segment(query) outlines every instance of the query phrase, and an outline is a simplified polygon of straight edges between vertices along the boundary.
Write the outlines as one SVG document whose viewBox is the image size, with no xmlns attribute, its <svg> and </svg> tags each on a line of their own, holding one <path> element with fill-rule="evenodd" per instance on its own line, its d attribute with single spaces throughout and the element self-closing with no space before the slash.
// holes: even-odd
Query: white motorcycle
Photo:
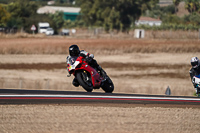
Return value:
<svg viewBox="0 0 200 133">
<path fill-rule="evenodd" d="M 195 88 L 197 96 L 200 97 L 200 75 L 196 75 L 198 76 L 194 76 L 192 80 L 192 82 Z"/>
</svg>

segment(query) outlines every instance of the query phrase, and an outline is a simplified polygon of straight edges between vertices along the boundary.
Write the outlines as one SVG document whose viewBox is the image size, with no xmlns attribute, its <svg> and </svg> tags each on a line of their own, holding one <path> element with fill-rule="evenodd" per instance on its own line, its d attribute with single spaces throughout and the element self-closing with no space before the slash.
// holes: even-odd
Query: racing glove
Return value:
<svg viewBox="0 0 200 133">
<path fill-rule="evenodd" d="M 93 56 L 95 55 L 91 54 L 88 56 L 93 59 L 95 57 Z"/>
</svg>

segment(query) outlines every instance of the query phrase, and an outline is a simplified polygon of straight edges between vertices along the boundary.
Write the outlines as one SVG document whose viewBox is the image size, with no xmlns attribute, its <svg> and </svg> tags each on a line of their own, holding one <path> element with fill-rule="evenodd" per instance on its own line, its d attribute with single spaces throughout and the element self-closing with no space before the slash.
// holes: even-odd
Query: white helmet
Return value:
<svg viewBox="0 0 200 133">
<path fill-rule="evenodd" d="M 199 67 L 200 63 L 199 59 L 196 57 L 192 57 L 191 62 L 192 68 L 196 69 L 197 68 Z"/>
</svg>

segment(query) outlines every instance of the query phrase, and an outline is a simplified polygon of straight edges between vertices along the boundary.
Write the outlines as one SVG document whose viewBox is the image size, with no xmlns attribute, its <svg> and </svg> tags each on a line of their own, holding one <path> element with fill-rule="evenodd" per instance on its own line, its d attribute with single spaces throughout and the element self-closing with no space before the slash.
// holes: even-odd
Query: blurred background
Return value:
<svg viewBox="0 0 200 133">
<path fill-rule="evenodd" d="M 68 30 L 72 28 L 81 29 L 85 29 L 87 32 L 92 31 L 96 34 L 104 32 L 114 33 L 125 32 L 129 33 L 137 28 L 141 28 L 146 30 L 163 31 L 169 30 L 194 31 L 198 31 L 199 29 L 200 18 L 199 13 L 200 12 L 199 1 L 187 0 L 138 0 L 134 1 L 130 0 L 125 0 L 117 2 L 114 0 L 109 1 L 91 0 L 51 0 L 53 1 L 45 0 L 0 0 L 0 9 L 1 13 L 0 26 L 1 27 L 0 31 L 6 33 L 15 33 L 20 31 L 22 32 L 31 33 L 35 30 L 35 33 L 42 33 L 41 29 L 50 28 L 54 29 L 54 34 L 63 34 L 67 35 L 67 31 L 68 32 L 76 33 L 76 30 Z M 48 23 L 46 26 L 44 22 Z M 43 22 L 43 25 L 39 24 Z"/>
<path fill-rule="evenodd" d="M 67 78 L 66 62 L 66 58 L 68 54 L 68 47 L 73 44 L 79 45 L 80 49 L 83 49 L 95 55 L 95 58 L 98 62 L 105 70 L 114 82 L 115 86 L 114 92 L 123 93 L 156 94 L 164 94 L 168 86 L 171 90 L 171 95 L 182 95 L 193 96 L 195 92 L 189 77 L 190 61 L 191 57 L 195 56 L 199 57 L 200 45 L 200 1 L 188 0 L 120 0 L 121 1 L 112 0 L 106 1 L 98 0 L 0 0 L 0 88 L 30 89 L 63 90 L 72 90 L 85 91 L 80 87 L 76 88 L 71 84 L 73 77 Z M 93 90 L 97 92 L 102 90 Z"/>
</svg>

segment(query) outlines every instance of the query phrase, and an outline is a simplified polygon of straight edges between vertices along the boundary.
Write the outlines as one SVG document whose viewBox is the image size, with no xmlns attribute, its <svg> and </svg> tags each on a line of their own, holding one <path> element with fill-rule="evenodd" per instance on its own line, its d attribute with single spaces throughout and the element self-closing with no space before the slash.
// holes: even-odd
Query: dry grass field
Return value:
<svg viewBox="0 0 200 133">
<path fill-rule="evenodd" d="M 200 46 L 198 45 L 200 42 L 197 40 L 169 40 L 165 39 L 159 40 L 148 39 L 148 40 L 126 39 L 81 39 L 71 38 L 55 37 L 51 38 L 45 37 L 47 38 L 6 38 L 0 39 L 0 54 L 67 54 L 68 48 L 71 44 L 78 44 L 81 48 L 91 52 L 91 53 L 103 55 L 115 55 L 129 53 L 195 53 L 200 51 Z"/>
<path fill-rule="evenodd" d="M 200 57 L 200 41 L 196 40 L 158 40 L 146 39 L 142 40 L 132 39 L 123 39 L 89 38 L 85 39 L 79 38 L 51 37 L 34 37 L 21 38 L 11 37 L 5 38 L 0 38 L 0 88 L 59 90 L 65 91 L 70 90 L 84 91 L 81 87 L 75 88 L 71 83 L 73 77 L 67 77 L 67 73 L 65 60 L 68 54 L 68 47 L 72 44 L 78 44 L 80 48 L 94 54 L 97 61 L 106 71 L 113 81 L 115 85 L 114 93 L 128 93 L 151 94 L 165 94 L 165 90 L 169 86 L 173 95 L 178 96 L 193 96 L 194 91 L 189 77 L 190 61 L 191 57 L 195 56 Z M 76 105 L 57 104 L 53 105 L 0 105 L 0 132 L 3 133 L 91 133 L 158 133 L 199 133 L 199 121 L 200 117 L 198 108 L 179 106 L 171 108 L 164 105 L 158 107 L 143 105 L 129 105 L 125 106 L 119 105 Z M 102 92 L 102 90 L 94 90 L 94 93 L 98 91 Z"/>
<path fill-rule="evenodd" d="M 68 78 L 67 75 L 66 65 L 65 61 L 68 54 L 68 47 L 73 44 L 78 44 L 80 48 L 94 54 L 95 58 L 102 67 L 106 70 L 108 74 L 113 80 L 115 84 L 115 92 L 155 94 L 165 94 L 165 90 L 169 86 L 172 92 L 172 95 L 182 95 L 193 96 L 194 90 L 190 81 L 189 75 L 190 63 L 190 58 L 194 56 L 200 57 L 199 50 L 200 52 L 200 40 L 158 40 L 146 39 L 142 40 L 136 39 L 89 39 L 58 37 L 48 37 L 36 38 L 30 37 L 28 38 L 1 38 L 0 41 L 0 87 L 5 88 L 41 89 L 62 90 L 75 90 L 84 91 L 81 87 L 77 88 L 73 87 L 71 84 L 73 77 Z M 102 90 L 93 90 L 97 92 Z"/>
</svg>

